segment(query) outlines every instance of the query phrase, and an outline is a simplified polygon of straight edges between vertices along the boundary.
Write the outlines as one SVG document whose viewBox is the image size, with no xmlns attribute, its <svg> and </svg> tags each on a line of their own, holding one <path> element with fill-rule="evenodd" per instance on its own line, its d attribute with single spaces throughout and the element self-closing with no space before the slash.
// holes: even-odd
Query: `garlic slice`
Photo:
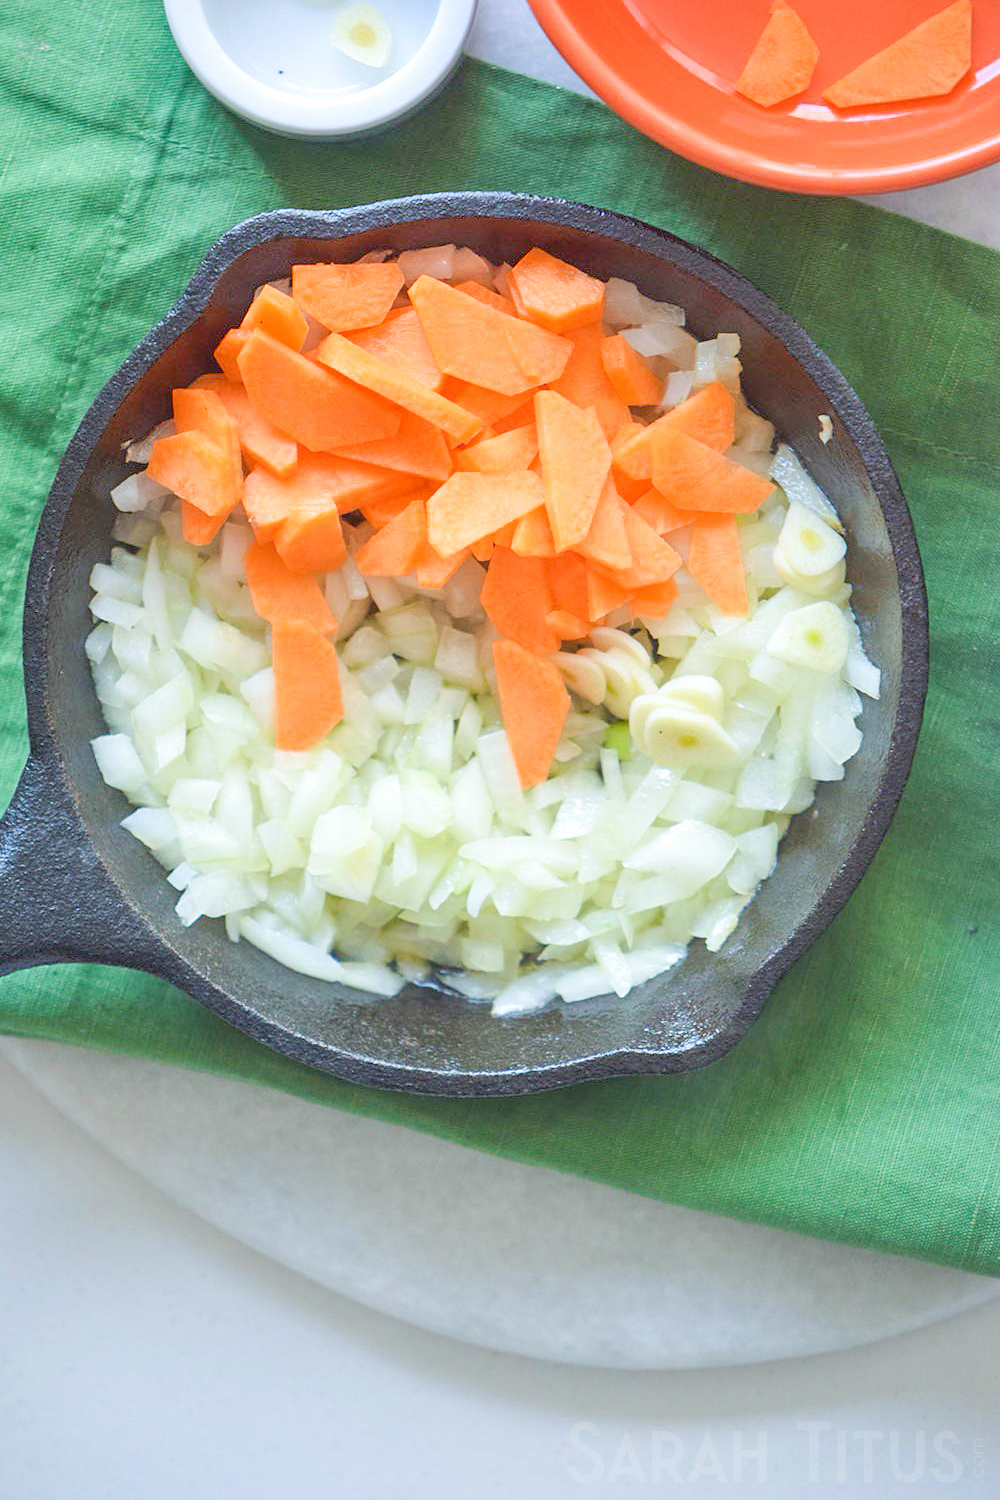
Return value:
<svg viewBox="0 0 1000 1500">
<path fill-rule="evenodd" d="M 801 576 L 813 577 L 830 570 L 846 555 L 845 539 L 823 520 L 797 502 L 791 501 L 777 542 L 790 567 Z"/>
<path fill-rule="evenodd" d="M 768 643 L 767 650 L 769 655 L 790 665 L 828 674 L 837 673 L 844 667 L 849 646 L 848 627 L 842 610 L 830 601 L 820 601 L 794 611 L 783 617 Z"/>
<path fill-rule="evenodd" d="M 339 50 L 352 59 L 375 69 L 383 68 L 389 59 L 393 40 L 391 28 L 383 15 L 373 4 L 350 4 L 336 17 L 329 38 Z"/>
</svg>

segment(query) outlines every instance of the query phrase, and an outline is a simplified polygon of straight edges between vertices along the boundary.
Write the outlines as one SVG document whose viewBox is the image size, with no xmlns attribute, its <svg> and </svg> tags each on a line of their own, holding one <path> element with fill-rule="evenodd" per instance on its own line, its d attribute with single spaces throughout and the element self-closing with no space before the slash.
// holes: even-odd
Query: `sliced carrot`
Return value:
<svg viewBox="0 0 1000 1500">
<path fill-rule="evenodd" d="M 538 453 L 538 434 L 533 420 L 531 424 L 488 439 L 481 440 L 455 453 L 455 469 L 494 473 L 508 472 L 528 469 Z"/>
<path fill-rule="evenodd" d="M 540 559 L 519 556 L 504 546 L 496 546 L 489 564 L 480 600 L 482 608 L 498 632 L 529 650 L 543 654 L 558 651 L 559 638 L 546 623 L 546 614 L 554 605 L 546 578 L 545 566 Z"/>
<path fill-rule="evenodd" d="M 601 621 L 610 613 L 631 602 L 634 591 L 631 587 L 623 585 L 619 576 L 610 574 L 603 569 L 591 564 L 587 571 L 588 618 L 593 622 Z"/>
<path fill-rule="evenodd" d="M 739 465 L 676 428 L 667 426 L 658 432 L 653 449 L 653 485 L 676 509 L 696 511 L 743 513 L 755 512 L 774 491 L 774 482 Z"/>
<path fill-rule="evenodd" d="M 587 324 L 599 322 L 604 312 L 605 284 L 540 248 L 532 248 L 508 273 L 508 287 L 524 316 L 555 333 L 564 333 Z"/>
<path fill-rule="evenodd" d="M 437 364 L 448 374 L 504 394 L 515 394 L 556 379 L 562 373 L 571 352 L 571 345 L 557 335 L 486 305 L 473 297 L 431 277 L 421 275 L 408 290 Z"/>
<path fill-rule="evenodd" d="M 448 376 L 444 379 L 441 389 L 442 395 L 479 418 L 485 427 L 495 426 L 498 421 L 508 418 L 514 413 L 526 410 L 529 419 L 534 419 L 530 395 L 526 401 L 523 391 L 512 395 L 495 392 L 469 382 Z M 522 425 L 522 418 L 515 425 Z"/>
<path fill-rule="evenodd" d="M 633 509 L 625 508 L 624 519 L 632 559 L 631 568 L 618 572 L 622 582 L 636 588 L 643 588 L 662 584 L 672 577 L 682 563 L 681 555 L 657 534 Z"/>
<path fill-rule="evenodd" d="M 733 514 L 699 515 L 694 522 L 687 568 L 692 577 L 700 584 L 714 604 L 726 614 L 739 615 L 748 613 L 748 602 L 745 571 L 740 544 L 738 522 Z"/>
<path fill-rule="evenodd" d="M 338 450 L 338 455 L 425 478 L 443 481 L 452 472 L 452 460 L 447 443 L 440 429 L 404 409 L 399 430 L 393 437 L 375 440 L 371 442 L 346 445 Z"/>
<path fill-rule="evenodd" d="M 316 349 L 315 358 L 324 367 L 404 408 L 442 430 L 455 443 L 467 443 L 479 432 L 482 423 L 469 412 L 421 384 L 406 372 L 365 351 L 338 333 L 331 333 Z"/>
<path fill-rule="evenodd" d="M 678 587 L 672 579 L 664 583 L 650 586 L 635 591 L 632 597 L 632 606 L 635 614 L 654 620 L 666 618 L 678 596 Z"/>
<path fill-rule="evenodd" d="M 244 507 L 258 540 L 267 540 L 275 534 L 279 525 L 295 511 L 304 507 L 334 507 L 344 514 L 375 499 L 404 493 L 413 486 L 411 476 L 359 463 L 339 456 L 303 453 L 297 468 L 285 478 L 278 478 L 262 468 L 256 468 L 247 476 L 244 486 Z"/>
<path fill-rule="evenodd" d="M 558 556 L 545 562 L 546 575 L 555 607 L 579 618 L 589 618 L 590 597 L 589 582 L 589 568 L 587 562 L 577 554 L 570 552 Z"/>
<path fill-rule="evenodd" d="M 543 505 L 525 515 L 517 522 L 511 544 L 512 550 L 522 556 L 534 556 L 542 558 L 550 558 L 556 556 L 556 549 L 546 509 Z"/>
<path fill-rule="evenodd" d="M 227 379 L 235 383 L 241 383 L 242 379 L 237 363 L 238 357 L 245 345 L 249 336 L 248 331 L 241 329 L 230 329 L 214 350 L 213 357 Z"/>
<path fill-rule="evenodd" d="M 517 316 L 517 308 L 511 299 L 477 282 L 468 281 L 455 284 L 455 289 L 463 292 L 479 301 L 485 305 L 513 316 Z"/>
<path fill-rule="evenodd" d="M 972 0 L 956 0 L 952 4 L 913 29 L 886 48 L 868 59 L 824 91 L 823 98 L 842 109 L 947 95 L 971 69 Z"/>
<path fill-rule="evenodd" d="M 552 662 L 527 650 L 515 641 L 501 640 L 494 644 L 493 652 L 501 714 L 522 787 L 526 789 L 545 780 L 553 761 L 571 705 L 570 698 L 558 667 Z"/>
<path fill-rule="evenodd" d="M 778 0 L 735 85 L 736 91 L 764 108 L 772 107 L 803 92 L 810 84 L 819 56 L 819 49 L 801 18 L 784 0 Z"/>
<path fill-rule="evenodd" d="M 260 463 L 279 477 L 287 476 L 296 466 L 299 454 L 298 445 L 256 412 L 242 384 L 234 382 L 221 375 L 208 375 L 200 378 L 197 384 L 216 392 L 239 428 L 239 439 L 245 456 L 253 463 Z"/>
<path fill-rule="evenodd" d="M 346 264 L 312 264 L 292 267 L 292 296 L 302 309 L 328 330 L 341 332 L 372 327 L 381 323 L 391 308 L 403 284 L 403 276 L 396 261 L 382 263 Z"/>
<path fill-rule="evenodd" d="M 375 495 L 360 502 L 357 507 L 366 521 L 377 530 L 387 525 L 398 516 L 415 500 L 426 501 L 438 486 L 427 483 L 408 487 L 404 492 L 381 495 Z"/>
<path fill-rule="evenodd" d="M 315 577 L 290 572 L 271 543 L 256 543 L 247 550 L 244 559 L 247 581 L 255 611 L 261 618 L 271 622 L 292 620 L 308 623 L 324 634 L 336 631 L 337 622 Z"/>
<path fill-rule="evenodd" d="M 200 547 L 209 545 L 219 533 L 227 518 L 225 511 L 216 516 L 210 516 L 186 500 L 181 499 L 182 532 L 185 540 L 192 545 Z"/>
<path fill-rule="evenodd" d="M 221 478 L 221 488 L 212 480 L 211 495 L 206 491 L 202 501 L 193 492 L 186 497 L 212 515 L 239 503 L 243 490 L 243 470 L 238 426 L 217 393 L 200 387 L 176 388 L 172 394 L 175 423 L 179 434 L 201 433 L 224 454 L 228 479 Z"/>
<path fill-rule="evenodd" d="M 242 380 L 256 410 L 281 431 L 313 451 L 331 451 L 345 444 L 393 436 L 400 430 L 401 410 L 380 396 L 319 365 L 256 329 L 250 336 L 237 361 Z"/>
<path fill-rule="evenodd" d="M 591 628 L 591 623 L 581 619 L 564 610 L 554 609 L 546 615 L 546 624 L 558 638 L 560 642 L 567 640 L 579 640 L 588 636 Z"/>
<path fill-rule="evenodd" d="M 158 439 L 154 445 L 147 471 L 150 477 L 208 516 L 223 519 L 240 503 L 242 486 L 235 483 L 232 455 L 198 430 L 189 431 Z"/>
<path fill-rule="evenodd" d="M 679 511 L 655 489 L 650 489 L 633 503 L 632 509 L 638 515 L 662 537 L 691 524 L 697 513 L 688 511 Z"/>
<path fill-rule="evenodd" d="M 498 416 L 492 424 L 492 430 L 495 436 L 518 428 L 534 424 L 533 398 L 529 397 L 527 401 L 506 415 Z"/>
<path fill-rule="evenodd" d="M 275 683 L 275 745 L 278 750 L 299 751 L 311 748 L 341 721 L 344 712 L 338 658 L 333 644 L 314 626 L 298 620 L 279 620 L 272 625 L 272 648 Z"/>
<path fill-rule="evenodd" d="M 735 401 L 728 389 L 719 382 L 713 382 L 649 425 L 633 424 L 624 435 L 620 433 L 613 444 L 614 467 L 634 480 L 650 480 L 652 475 L 652 449 L 658 433 L 668 428 L 683 432 L 719 452 L 727 451 L 735 440 Z"/>
<path fill-rule="evenodd" d="M 545 503 L 557 551 L 563 551 L 583 541 L 589 530 L 604 485 L 610 470 L 611 452 L 594 409 L 581 409 L 553 390 L 536 393 L 534 405 L 545 494 Z"/>
<path fill-rule="evenodd" d="M 415 572 L 416 581 L 422 588 L 433 589 L 440 589 L 454 576 L 472 554 L 468 548 L 448 558 L 442 558 L 428 545 L 417 565 Z"/>
<path fill-rule="evenodd" d="M 611 570 L 628 570 L 633 562 L 625 526 L 624 507 L 610 473 L 605 481 L 588 533 L 576 548 L 581 555 Z"/>
<path fill-rule="evenodd" d="M 297 509 L 279 526 L 274 537 L 274 544 L 285 566 L 293 573 L 323 573 L 340 568 L 347 559 L 346 546 L 339 514 L 335 507 L 318 502 Z"/>
<path fill-rule="evenodd" d="M 493 554 L 495 544 L 492 535 L 473 543 L 470 549 L 472 557 L 477 561 L 483 564 L 488 564 Z"/>
<path fill-rule="evenodd" d="M 508 474 L 455 473 L 431 497 L 427 505 L 429 543 L 441 557 L 449 556 L 490 536 L 511 521 L 516 521 L 543 502 L 544 490 L 539 476 L 530 471 Z"/>
<path fill-rule="evenodd" d="M 413 573 L 423 559 L 427 546 L 426 506 L 422 499 L 416 499 L 365 542 L 356 555 L 356 564 L 362 575 L 374 577 L 406 577 Z"/>
<path fill-rule="evenodd" d="M 601 359 L 606 373 L 619 398 L 628 406 L 647 406 L 659 403 L 663 392 L 663 384 L 640 354 L 619 334 L 602 338 L 600 346 Z"/>
<path fill-rule="evenodd" d="M 268 284 L 264 286 L 251 304 L 240 325 L 241 329 L 250 332 L 258 328 L 296 351 L 301 350 L 309 330 L 309 325 L 303 313 L 292 298 Z"/>
<path fill-rule="evenodd" d="M 607 375 L 601 356 L 601 344 L 603 336 L 600 324 L 594 323 L 575 330 L 564 336 L 572 343 L 573 349 L 562 375 L 550 383 L 552 389 L 579 407 L 594 407 L 605 434 L 610 441 L 630 416 L 628 408 L 616 392 Z"/>
<path fill-rule="evenodd" d="M 350 338 L 358 347 L 406 372 L 431 390 L 440 391 L 445 377 L 435 362 L 415 311 L 409 307 L 390 312 L 378 326 L 352 332 Z"/>
</svg>

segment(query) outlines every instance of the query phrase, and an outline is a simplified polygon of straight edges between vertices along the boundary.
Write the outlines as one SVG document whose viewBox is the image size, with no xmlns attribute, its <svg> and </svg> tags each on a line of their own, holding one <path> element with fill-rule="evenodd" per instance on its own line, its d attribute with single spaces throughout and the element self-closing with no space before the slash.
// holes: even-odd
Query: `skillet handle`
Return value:
<svg viewBox="0 0 1000 1500">
<path fill-rule="evenodd" d="M 142 968 L 151 946 L 150 934 L 115 885 L 91 845 L 59 771 L 33 757 L 28 762 L 8 810 L 0 822 L 0 975 L 26 968 L 62 962 L 98 962 Z"/>
</svg>

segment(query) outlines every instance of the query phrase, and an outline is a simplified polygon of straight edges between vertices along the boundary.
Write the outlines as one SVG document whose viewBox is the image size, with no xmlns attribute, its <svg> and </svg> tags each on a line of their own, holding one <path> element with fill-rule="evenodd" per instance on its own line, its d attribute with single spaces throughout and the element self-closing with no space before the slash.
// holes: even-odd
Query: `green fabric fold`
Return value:
<svg viewBox="0 0 1000 1500">
<path fill-rule="evenodd" d="M 730 1057 L 698 1075 L 615 1081 L 520 1100 L 440 1101 L 365 1091 L 302 1069 L 251 1043 L 165 984 L 119 971 L 69 968 L 20 973 L 0 982 L 0 1031 L 134 1053 L 268 1084 L 326 1104 L 432 1132 L 463 1144 L 574 1173 L 668 1201 L 995 1274 L 1000 1270 L 1000 944 L 996 752 L 1000 741 L 997 512 L 1000 262 L 994 253 L 853 202 L 781 196 L 727 182 L 662 152 L 599 105 L 524 78 L 468 62 L 443 96 L 413 120 L 372 139 L 340 145 L 281 140 L 236 120 L 205 94 L 179 59 L 155 0 L 92 0 L 83 13 L 69 0 L 27 0 L 0 20 L 3 259 L 0 391 L 0 797 L 10 798 L 27 749 L 20 672 L 20 611 L 34 526 L 61 452 L 99 387 L 180 292 L 214 238 L 238 220 L 269 208 L 339 206 L 428 190 L 499 188 L 576 198 L 638 216 L 693 240 L 734 264 L 799 319 L 858 387 L 887 440 L 914 512 L 932 599 L 933 671 L 925 728 L 913 776 L 889 838 L 847 909 L 779 988 L 760 1022 Z"/>
</svg>

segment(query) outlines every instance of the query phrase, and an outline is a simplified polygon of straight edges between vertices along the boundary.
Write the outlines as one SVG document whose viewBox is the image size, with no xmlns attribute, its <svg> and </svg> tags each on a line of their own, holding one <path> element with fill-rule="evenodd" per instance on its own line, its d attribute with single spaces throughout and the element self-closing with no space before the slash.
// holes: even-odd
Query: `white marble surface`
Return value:
<svg viewBox="0 0 1000 1500">
<path fill-rule="evenodd" d="M 656 1488 L 699 1493 L 742 1486 L 770 1497 L 993 1495 L 1000 1492 L 1000 1302 L 862 1350 L 748 1368 L 674 1373 L 596 1371 L 478 1351 L 361 1308 L 278 1266 L 211 1228 L 115 1162 L 0 1061 L 0 1500 L 191 1500 L 356 1497 L 547 1497 Z M 1000 168 L 884 201 L 884 206 L 1000 247 Z M 534 27 L 524 0 L 483 0 L 472 51 L 567 86 L 579 86 Z"/>
</svg>

